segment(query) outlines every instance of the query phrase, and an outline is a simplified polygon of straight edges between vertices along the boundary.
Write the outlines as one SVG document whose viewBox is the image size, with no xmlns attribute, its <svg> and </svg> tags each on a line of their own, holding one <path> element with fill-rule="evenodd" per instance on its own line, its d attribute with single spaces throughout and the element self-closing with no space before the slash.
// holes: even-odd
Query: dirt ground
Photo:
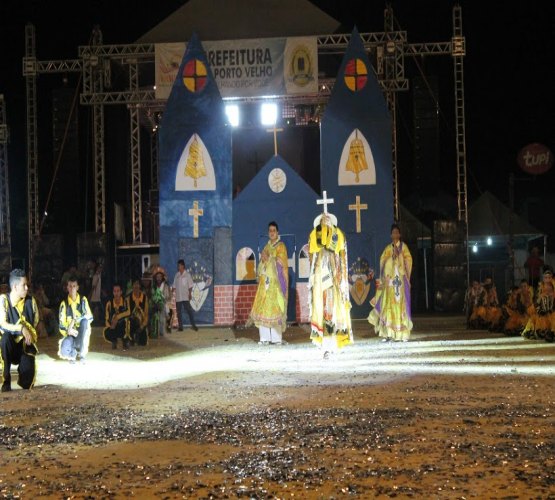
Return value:
<svg viewBox="0 0 555 500">
<path fill-rule="evenodd" d="M 56 359 L 57 338 L 41 339 L 37 383 L 32 391 L 13 390 L 0 396 L 0 498 L 13 498 L 305 498 L 555 498 L 555 345 L 480 331 L 465 331 L 462 317 L 416 317 L 414 333 L 409 344 L 380 343 L 366 322 L 355 322 L 355 343 L 327 361 L 309 341 L 305 325 L 288 328 L 285 346 L 258 346 L 256 329 L 201 328 L 200 332 L 175 332 L 142 347 L 113 351 L 95 327 L 87 363 L 73 365 Z"/>
</svg>

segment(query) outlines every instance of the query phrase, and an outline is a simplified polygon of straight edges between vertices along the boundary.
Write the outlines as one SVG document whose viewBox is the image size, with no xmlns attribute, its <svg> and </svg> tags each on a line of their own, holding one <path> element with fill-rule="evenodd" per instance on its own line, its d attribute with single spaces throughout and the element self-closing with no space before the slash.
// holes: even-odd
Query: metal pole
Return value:
<svg viewBox="0 0 555 500">
<path fill-rule="evenodd" d="M 427 252 L 425 247 L 423 248 L 424 252 L 424 265 L 425 285 L 425 296 L 426 310 L 429 310 L 428 283 L 427 259 Z"/>
</svg>

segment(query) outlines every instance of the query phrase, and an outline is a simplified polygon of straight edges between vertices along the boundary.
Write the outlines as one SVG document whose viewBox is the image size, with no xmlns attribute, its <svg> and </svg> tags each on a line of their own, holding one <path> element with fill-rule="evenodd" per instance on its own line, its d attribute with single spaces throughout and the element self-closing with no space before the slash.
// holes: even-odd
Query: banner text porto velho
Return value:
<svg viewBox="0 0 555 500">
<path fill-rule="evenodd" d="M 242 48 L 240 49 L 230 49 L 214 50 L 208 51 L 208 60 L 213 70 L 214 77 L 218 79 L 237 78 L 241 78 L 245 76 L 249 78 L 258 78 L 271 77 L 273 73 L 271 52 L 269 48 Z"/>
</svg>

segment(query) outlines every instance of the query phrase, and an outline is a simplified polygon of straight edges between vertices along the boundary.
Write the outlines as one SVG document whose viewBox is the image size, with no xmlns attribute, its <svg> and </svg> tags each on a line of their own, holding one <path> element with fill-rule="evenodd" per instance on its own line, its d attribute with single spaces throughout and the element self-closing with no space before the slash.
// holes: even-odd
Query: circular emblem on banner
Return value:
<svg viewBox="0 0 555 500">
<path fill-rule="evenodd" d="M 269 174 L 268 178 L 268 182 L 269 186 L 273 192 L 278 193 L 282 192 L 286 188 L 287 178 L 285 172 L 280 168 L 274 168 Z"/>
<path fill-rule="evenodd" d="M 347 63 L 345 69 L 344 80 L 346 85 L 351 91 L 355 92 L 360 90 L 365 87 L 368 77 L 368 70 L 365 63 L 360 59 L 350 59 Z"/>
<path fill-rule="evenodd" d="M 303 87 L 305 86 L 314 79 L 313 74 L 313 62 L 312 62 L 309 50 L 304 46 L 300 45 L 296 49 L 291 59 L 290 66 L 290 76 L 292 81 L 297 85 Z"/>
<path fill-rule="evenodd" d="M 537 143 L 532 143 L 522 148 L 518 154 L 517 161 L 521 169 L 527 173 L 534 175 L 540 175 L 550 170 L 553 164 L 553 153 L 545 145 Z"/>
<path fill-rule="evenodd" d="M 189 91 L 194 93 L 202 91 L 207 82 L 207 70 L 205 64 L 201 61 L 197 59 L 190 59 L 185 65 L 183 71 L 183 82 L 185 86 Z"/>
</svg>

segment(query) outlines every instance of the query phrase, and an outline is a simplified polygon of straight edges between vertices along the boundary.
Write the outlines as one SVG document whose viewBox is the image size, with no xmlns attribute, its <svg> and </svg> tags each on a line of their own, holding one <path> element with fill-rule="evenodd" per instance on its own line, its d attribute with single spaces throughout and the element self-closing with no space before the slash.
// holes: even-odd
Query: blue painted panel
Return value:
<svg viewBox="0 0 555 500">
<path fill-rule="evenodd" d="M 168 269 L 175 269 L 180 239 L 194 239 L 194 217 L 189 214 L 189 210 L 193 208 L 195 200 L 203 213 L 198 216 L 198 239 L 214 239 L 215 228 L 230 228 L 232 223 L 232 168 L 231 131 L 226 119 L 222 100 L 200 41 L 194 34 L 188 44 L 162 118 L 159 130 L 159 181 L 160 203 L 160 263 Z M 213 166 L 215 189 L 211 190 L 194 189 L 186 191 L 176 189 L 176 177 L 179 161 L 183 152 L 194 134 L 198 136 L 200 147 L 204 146 Z M 184 67 L 192 62 L 201 62 L 206 69 L 206 78 L 202 89 L 194 92 L 184 86 L 183 75 Z M 203 156 L 206 165 L 208 159 Z M 222 279 L 229 282 L 229 277 Z"/>
<path fill-rule="evenodd" d="M 195 311 L 195 321 L 199 324 L 213 324 L 214 320 L 214 300 L 213 296 L 214 274 L 214 270 L 213 266 L 214 260 L 214 240 L 211 238 L 180 238 L 178 244 L 178 258 L 185 260 L 186 268 L 191 275 L 195 284 L 192 295 L 191 305 Z"/>
<path fill-rule="evenodd" d="M 328 210 L 337 216 L 339 226 L 347 235 L 349 254 L 349 265 L 355 262 L 357 258 L 366 259 L 370 267 L 379 269 L 379 254 L 374 250 L 384 247 L 390 240 L 390 227 L 393 222 L 393 191 L 391 145 L 391 120 L 384 97 L 366 54 L 358 32 L 354 29 L 337 76 L 333 91 L 321 124 L 321 189 L 327 191 L 328 197 L 334 198 L 335 202 Z M 355 129 L 359 130 L 368 142 L 374 160 L 376 172 L 376 185 L 338 185 L 338 178 L 341 156 L 346 143 Z M 361 60 L 367 70 L 365 86 L 357 91 L 350 90 L 346 84 L 348 62 L 357 59 Z M 368 207 L 360 212 L 361 232 L 356 233 L 356 212 L 348 207 L 355 204 L 357 194 L 360 198 L 360 202 Z M 353 301 L 352 318 L 366 317 L 371 307 L 367 303 L 360 306 Z"/>
<path fill-rule="evenodd" d="M 268 223 L 273 220 L 278 223 L 280 234 L 291 236 L 296 243 L 299 249 L 308 241 L 308 237 L 313 226 L 313 220 L 318 214 L 319 210 L 316 203 L 318 196 L 290 166 L 280 156 L 273 156 L 233 202 L 233 257 L 242 247 L 249 247 L 256 251 L 259 243 L 259 235 L 266 235 Z M 283 170 L 287 178 L 286 187 L 279 193 L 273 192 L 268 183 L 268 177 L 274 168 L 279 168 Z M 235 267 L 235 257 L 232 264 Z M 235 279 L 235 269 L 232 275 Z"/>
</svg>

